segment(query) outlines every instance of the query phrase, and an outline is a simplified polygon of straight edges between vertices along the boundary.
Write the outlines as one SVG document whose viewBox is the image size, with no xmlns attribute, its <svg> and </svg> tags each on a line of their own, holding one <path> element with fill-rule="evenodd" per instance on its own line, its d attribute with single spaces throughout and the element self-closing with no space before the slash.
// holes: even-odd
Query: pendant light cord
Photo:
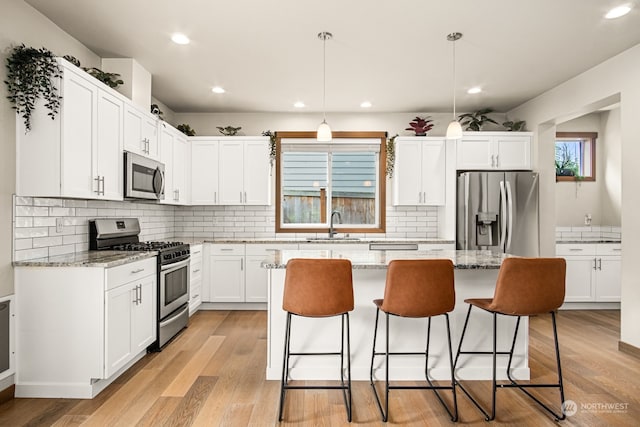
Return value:
<svg viewBox="0 0 640 427">
<path fill-rule="evenodd" d="M 323 122 L 326 122 L 326 43 L 327 35 L 325 32 L 323 35 Z"/>
<path fill-rule="evenodd" d="M 455 46 L 456 44 L 456 40 L 453 40 L 453 120 L 456 120 L 456 66 L 456 50 Z"/>
</svg>

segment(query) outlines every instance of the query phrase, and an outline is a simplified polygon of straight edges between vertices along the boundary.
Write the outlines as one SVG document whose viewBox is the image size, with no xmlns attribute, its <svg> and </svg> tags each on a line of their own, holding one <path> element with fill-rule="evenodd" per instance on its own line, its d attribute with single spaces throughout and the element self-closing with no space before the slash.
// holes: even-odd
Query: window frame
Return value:
<svg viewBox="0 0 640 427">
<path fill-rule="evenodd" d="M 596 141 L 598 136 L 598 132 L 556 132 L 554 143 L 554 150 L 559 139 L 567 138 L 582 139 L 589 142 L 591 146 L 591 154 L 590 159 L 592 172 L 590 176 L 566 176 L 556 175 L 556 182 L 590 181 L 596 181 Z"/>
<path fill-rule="evenodd" d="M 352 139 L 357 138 L 376 139 L 380 139 L 380 146 L 378 162 L 378 182 L 379 188 L 378 193 L 377 208 L 379 212 L 379 225 L 372 227 L 340 227 L 340 223 L 334 227 L 337 232 L 344 233 L 385 233 L 386 231 L 386 154 L 386 146 L 387 132 L 350 131 L 332 132 L 332 139 Z M 316 139 L 316 131 L 279 131 L 275 133 L 275 145 L 276 159 L 275 163 L 276 175 L 276 186 L 275 229 L 276 233 L 329 233 L 329 227 L 299 227 L 291 226 L 283 227 L 281 223 L 282 197 L 282 148 L 281 150 L 282 139 L 293 138 Z"/>
</svg>

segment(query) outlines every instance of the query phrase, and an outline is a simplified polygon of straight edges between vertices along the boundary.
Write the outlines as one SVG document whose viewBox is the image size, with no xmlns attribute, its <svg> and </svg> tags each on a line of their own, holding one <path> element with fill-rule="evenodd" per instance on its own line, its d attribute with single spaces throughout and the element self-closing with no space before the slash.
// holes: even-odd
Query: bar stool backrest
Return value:
<svg viewBox="0 0 640 427">
<path fill-rule="evenodd" d="M 283 310 L 302 316 L 315 317 L 321 317 L 338 315 L 354 310 L 354 301 L 352 277 L 352 266 L 350 261 L 346 259 L 312 259 L 297 258 L 287 261 L 283 300 Z"/>
<path fill-rule="evenodd" d="M 431 259 L 429 260 L 393 260 L 389 262 L 386 279 L 384 298 L 380 308 L 385 312 L 405 317 L 423 317 L 436 316 L 452 311 L 455 305 L 454 268 L 452 261 L 447 259 Z"/>
<path fill-rule="evenodd" d="M 524 316 L 548 313 L 557 309 L 563 304 L 565 295 L 566 261 L 562 258 L 506 258 L 502 264 L 498 276 L 493 301 L 488 308 L 492 311 L 512 315 Z"/>
</svg>

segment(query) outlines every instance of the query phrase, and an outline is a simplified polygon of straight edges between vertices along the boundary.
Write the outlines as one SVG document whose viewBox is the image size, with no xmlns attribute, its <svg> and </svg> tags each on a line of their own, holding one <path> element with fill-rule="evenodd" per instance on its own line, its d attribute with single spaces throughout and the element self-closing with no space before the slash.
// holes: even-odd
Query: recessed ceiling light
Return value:
<svg viewBox="0 0 640 427">
<path fill-rule="evenodd" d="M 171 37 L 171 39 L 174 43 L 182 45 L 185 45 L 190 43 L 190 39 L 185 35 L 180 33 L 174 33 Z"/>
<path fill-rule="evenodd" d="M 473 87 L 469 89 L 468 89 L 467 93 L 470 94 L 477 94 L 482 92 L 482 89 L 479 87 Z"/>
<path fill-rule="evenodd" d="M 624 4 L 616 7 L 608 11 L 606 15 L 605 16 L 606 19 L 613 19 L 621 17 L 625 15 L 630 12 L 631 8 L 632 7 L 628 4 Z"/>
<path fill-rule="evenodd" d="M 372 105 L 372 103 L 368 101 L 363 101 L 360 105 L 360 107 L 365 108 L 370 108 Z"/>
<path fill-rule="evenodd" d="M 298 101 L 294 103 L 294 107 L 297 108 L 304 108 L 305 106 L 304 102 L 300 101 Z"/>
<path fill-rule="evenodd" d="M 216 86 L 211 89 L 213 93 L 220 94 L 225 93 L 225 89 L 219 86 Z"/>
</svg>

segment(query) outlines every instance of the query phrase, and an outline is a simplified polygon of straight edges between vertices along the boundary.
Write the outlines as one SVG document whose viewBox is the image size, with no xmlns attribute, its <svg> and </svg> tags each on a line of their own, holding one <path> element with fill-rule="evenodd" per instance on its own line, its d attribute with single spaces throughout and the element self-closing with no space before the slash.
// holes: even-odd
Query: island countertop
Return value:
<svg viewBox="0 0 640 427">
<path fill-rule="evenodd" d="M 353 269 L 386 269 L 390 261 L 396 259 L 451 259 L 456 269 L 499 269 L 502 261 L 512 255 L 496 253 L 489 251 L 465 250 L 437 250 L 415 251 L 359 251 L 335 249 L 331 250 L 284 250 L 276 251 L 262 262 L 261 267 L 268 269 L 284 269 L 289 259 L 296 258 L 329 258 L 350 259 Z"/>
</svg>

